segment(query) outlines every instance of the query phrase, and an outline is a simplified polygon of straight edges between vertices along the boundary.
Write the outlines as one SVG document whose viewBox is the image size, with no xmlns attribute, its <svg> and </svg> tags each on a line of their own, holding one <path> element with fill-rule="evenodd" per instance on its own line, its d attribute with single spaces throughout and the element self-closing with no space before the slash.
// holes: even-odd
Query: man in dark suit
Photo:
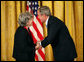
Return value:
<svg viewBox="0 0 84 62">
<path fill-rule="evenodd" d="M 16 60 L 17 61 L 35 61 L 34 58 L 35 60 L 34 56 L 35 58 L 35 44 L 34 44 L 29 31 L 28 29 L 30 25 L 31 26 L 32 25 L 33 15 L 28 12 L 24 13 L 21 13 L 19 17 L 19 21 L 18 21 L 20 26 L 18 27 L 15 33 L 14 40 L 14 45 L 13 56 Z"/>
<path fill-rule="evenodd" d="M 73 61 L 75 57 L 76 59 L 77 55 L 75 47 L 73 40 L 70 35 L 68 30 L 64 23 L 59 19 L 57 17 L 51 16 L 50 9 L 46 6 L 42 6 L 44 7 L 40 7 L 38 11 L 38 16 L 42 23 L 46 23 L 46 26 L 48 31 L 48 35 L 45 39 L 40 42 L 38 40 L 37 45 L 35 48 L 37 49 L 41 48 L 41 46 L 45 48 L 47 45 L 51 44 L 52 48 L 53 48 L 53 52 L 55 60 L 56 61 Z"/>
</svg>

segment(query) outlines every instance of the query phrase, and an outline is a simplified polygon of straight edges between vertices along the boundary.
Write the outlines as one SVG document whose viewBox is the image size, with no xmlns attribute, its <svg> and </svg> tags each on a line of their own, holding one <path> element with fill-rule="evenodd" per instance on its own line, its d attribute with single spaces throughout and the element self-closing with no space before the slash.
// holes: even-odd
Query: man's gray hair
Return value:
<svg viewBox="0 0 84 62">
<path fill-rule="evenodd" d="M 26 26 L 27 22 L 34 17 L 33 16 L 31 13 L 27 12 L 24 12 L 26 13 L 22 13 L 19 15 L 19 19 L 18 22 L 20 26 Z"/>
<path fill-rule="evenodd" d="M 50 16 L 51 14 L 49 7 L 45 6 L 43 6 L 38 9 L 41 15 L 46 14 L 44 15 Z"/>
</svg>

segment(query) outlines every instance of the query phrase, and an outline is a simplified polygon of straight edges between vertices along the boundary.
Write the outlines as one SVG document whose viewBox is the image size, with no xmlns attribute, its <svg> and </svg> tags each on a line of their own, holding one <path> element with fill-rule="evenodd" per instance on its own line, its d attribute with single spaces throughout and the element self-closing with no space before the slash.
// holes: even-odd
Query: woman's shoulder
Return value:
<svg viewBox="0 0 84 62">
<path fill-rule="evenodd" d="M 16 33 L 20 34 L 18 33 L 22 34 L 20 33 L 24 34 L 27 33 L 27 30 L 23 27 L 19 26 L 16 31 Z"/>
<path fill-rule="evenodd" d="M 27 31 L 24 27 L 20 26 L 17 28 L 17 31 Z"/>
<path fill-rule="evenodd" d="M 28 34 L 27 30 L 23 27 L 18 27 L 15 33 L 14 38 L 16 40 L 18 40 L 26 38 L 26 37 Z"/>
</svg>

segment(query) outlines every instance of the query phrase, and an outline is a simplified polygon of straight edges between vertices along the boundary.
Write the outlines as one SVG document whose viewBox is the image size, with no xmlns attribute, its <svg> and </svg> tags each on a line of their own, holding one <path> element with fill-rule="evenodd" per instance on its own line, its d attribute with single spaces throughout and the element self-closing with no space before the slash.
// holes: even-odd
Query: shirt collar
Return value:
<svg viewBox="0 0 84 62">
<path fill-rule="evenodd" d="M 45 23 L 46 23 L 46 27 L 47 26 L 49 18 L 49 15 L 48 17 Z"/>
</svg>

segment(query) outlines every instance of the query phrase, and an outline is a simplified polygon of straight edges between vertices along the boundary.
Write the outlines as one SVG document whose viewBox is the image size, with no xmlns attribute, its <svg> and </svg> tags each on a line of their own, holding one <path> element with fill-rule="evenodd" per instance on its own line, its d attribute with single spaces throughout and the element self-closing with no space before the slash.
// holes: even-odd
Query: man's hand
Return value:
<svg viewBox="0 0 84 62">
<path fill-rule="evenodd" d="M 42 48 L 41 44 L 40 46 L 40 41 L 37 41 L 35 48 L 37 50 Z"/>
</svg>

